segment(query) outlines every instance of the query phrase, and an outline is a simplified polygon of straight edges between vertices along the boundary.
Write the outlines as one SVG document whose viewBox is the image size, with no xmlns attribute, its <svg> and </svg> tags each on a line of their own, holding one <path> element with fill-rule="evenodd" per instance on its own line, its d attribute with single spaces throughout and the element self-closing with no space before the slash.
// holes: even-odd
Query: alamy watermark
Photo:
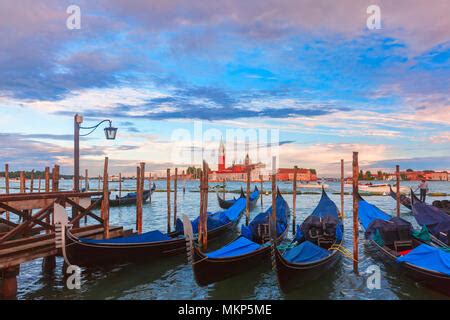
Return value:
<svg viewBox="0 0 450 320">
<path fill-rule="evenodd" d="M 252 163 L 259 163 L 263 164 L 268 168 L 274 168 L 279 161 L 279 155 L 280 137 L 278 129 L 253 128 L 242 129 L 238 128 L 226 128 L 221 130 L 214 127 L 206 127 L 202 121 L 194 122 L 192 130 L 184 129 L 179 128 L 173 131 L 171 137 L 171 141 L 174 145 L 171 154 L 171 161 L 175 163 L 198 164 L 204 160 L 210 164 L 217 164 L 219 160 L 220 147 L 222 143 L 226 151 L 227 162 L 239 163 L 244 161 L 247 155 Z"/>
<path fill-rule="evenodd" d="M 71 5 L 67 7 L 66 12 L 69 15 L 66 20 L 66 27 L 70 30 L 77 30 L 81 29 L 81 10 L 79 6 L 75 5 Z"/>
<path fill-rule="evenodd" d="M 376 30 L 381 29 L 381 10 L 379 6 L 377 5 L 371 5 L 367 7 L 366 12 L 369 16 L 368 16 L 366 21 L 366 25 L 369 30 Z"/>
</svg>

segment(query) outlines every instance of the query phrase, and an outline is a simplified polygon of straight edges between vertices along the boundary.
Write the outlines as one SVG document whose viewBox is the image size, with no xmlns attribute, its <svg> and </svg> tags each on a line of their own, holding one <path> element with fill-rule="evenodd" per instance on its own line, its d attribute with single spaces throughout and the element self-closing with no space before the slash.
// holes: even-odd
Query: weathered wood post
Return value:
<svg viewBox="0 0 450 320">
<path fill-rule="evenodd" d="M 54 270 L 56 266 L 56 256 L 48 256 L 43 259 L 42 264 L 42 269 L 45 274 L 51 274 Z M 52 192 L 58 192 L 58 185 L 57 181 L 59 180 L 59 176 L 57 170 L 57 165 L 55 165 L 52 171 Z M 50 192 L 50 168 L 45 166 L 45 192 Z M 51 214 L 46 218 L 46 222 L 50 224 L 54 224 L 54 213 L 53 210 Z M 48 234 L 51 232 L 47 228 L 44 233 Z"/>
<path fill-rule="evenodd" d="M 204 189 L 204 184 L 203 173 L 201 170 L 199 180 L 199 184 L 200 194 L 199 192 L 200 198 L 199 214 L 198 235 L 198 244 L 202 246 L 203 230 L 202 232 L 203 226 L 203 215 L 204 195 L 203 197 Z"/>
<path fill-rule="evenodd" d="M 120 172 L 119 174 L 119 186 L 118 191 L 119 203 L 120 205 L 122 190 L 122 177 Z"/>
<path fill-rule="evenodd" d="M 41 191 L 41 177 L 39 177 L 38 182 L 38 193 L 42 192 Z"/>
<path fill-rule="evenodd" d="M 59 165 L 54 165 L 53 171 L 52 174 L 52 192 L 58 192 L 59 190 Z"/>
<path fill-rule="evenodd" d="M 89 180 L 88 169 L 85 169 L 85 192 L 89 192 Z"/>
<path fill-rule="evenodd" d="M 50 169 L 47 165 L 44 170 L 44 176 L 45 182 L 44 189 L 46 193 L 50 192 Z M 51 222 L 51 216 L 49 215 L 45 218 L 46 223 L 50 224 Z M 45 233 L 47 234 L 51 232 L 50 231 L 49 229 L 45 229 Z"/>
<path fill-rule="evenodd" d="M 247 168 L 247 172 L 246 191 L 246 225 L 247 227 L 249 223 L 250 207 L 250 180 L 251 170 L 249 165 Z"/>
<path fill-rule="evenodd" d="M 136 186 L 137 197 L 136 198 L 136 229 L 139 235 L 142 233 L 142 219 L 143 193 L 143 189 L 145 170 L 145 163 L 141 162 L 139 167 L 137 167 Z"/>
<path fill-rule="evenodd" d="M 151 172 L 149 172 L 148 180 L 149 182 L 149 201 L 151 204 L 152 200 L 152 179 Z"/>
<path fill-rule="evenodd" d="M 9 186 L 9 165 L 7 164 L 5 164 L 5 193 L 8 194 L 9 194 L 10 191 Z M 8 210 L 6 213 L 6 218 L 9 222 L 10 218 L 10 213 Z"/>
<path fill-rule="evenodd" d="M 297 175 L 298 167 L 296 166 L 294 167 L 293 186 L 293 221 L 292 230 L 294 236 L 296 233 L 296 208 L 297 184 Z"/>
<path fill-rule="evenodd" d="M 223 181 L 222 192 L 222 197 L 225 201 L 226 197 L 226 178 L 224 177 L 222 181 Z"/>
<path fill-rule="evenodd" d="M 50 192 L 50 169 L 49 167 L 45 167 L 45 173 L 44 171 L 45 179 L 45 191 L 46 193 Z"/>
<path fill-rule="evenodd" d="M 30 193 L 33 193 L 34 189 L 34 174 L 35 170 L 34 169 L 31 171 L 30 182 Z"/>
<path fill-rule="evenodd" d="M 358 248 L 359 232 L 358 209 L 358 183 L 359 183 L 358 179 L 359 173 L 358 156 L 358 152 L 353 152 L 353 162 L 352 166 L 353 170 L 353 268 L 355 273 L 358 273 Z"/>
<path fill-rule="evenodd" d="M 22 171 L 20 173 L 20 193 L 25 193 L 26 191 L 26 182 L 25 173 L 26 172 Z"/>
<path fill-rule="evenodd" d="M 270 228 L 270 233 L 272 241 L 276 241 L 275 240 L 277 236 L 276 227 L 276 212 L 277 208 L 276 203 L 277 196 L 276 181 L 276 172 L 273 172 L 271 176 L 272 190 L 271 189 L 272 202 L 272 206 L 271 219 L 272 221 L 270 225 L 273 228 Z"/>
<path fill-rule="evenodd" d="M 341 211 L 341 216 L 343 220 L 345 218 L 344 205 L 344 161 L 345 160 L 341 159 L 341 170 L 340 189 L 340 193 Z"/>
<path fill-rule="evenodd" d="M 186 179 L 185 172 L 183 169 L 183 195 L 185 194 L 186 188 Z"/>
<path fill-rule="evenodd" d="M 208 231 L 207 226 L 207 218 L 208 196 L 209 189 L 208 182 L 208 174 L 209 168 L 206 162 L 207 161 L 203 161 L 203 170 L 202 174 L 203 186 L 203 196 L 202 215 L 201 221 L 202 225 L 202 236 L 201 240 L 202 248 L 207 251 L 207 243 L 208 239 L 207 234 Z"/>
<path fill-rule="evenodd" d="M 260 183 L 260 197 L 261 207 L 263 207 L 263 176 L 261 175 L 259 175 Z"/>
<path fill-rule="evenodd" d="M 178 172 L 178 168 L 175 168 L 174 186 L 174 202 L 173 207 L 174 205 L 173 221 L 174 227 L 176 227 L 177 211 L 177 183 L 178 177 L 177 179 Z"/>
<path fill-rule="evenodd" d="M 169 233 L 171 230 L 171 203 L 170 196 L 171 190 L 170 173 L 170 169 L 168 168 L 166 172 L 166 179 L 167 197 L 167 232 Z"/>
<path fill-rule="evenodd" d="M 105 157 L 104 161 L 103 180 L 103 198 L 101 210 L 102 210 L 101 215 L 103 220 L 104 234 L 104 239 L 108 239 L 109 237 L 109 208 L 110 210 L 109 203 L 109 184 L 108 179 L 109 181 L 108 172 L 108 157 Z"/>
<path fill-rule="evenodd" d="M 16 299 L 17 293 L 17 275 L 19 274 L 20 266 L 14 266 L 16 267 L 12 267 L 4 269 L 2 271 L 3 276 L 2 277 L 2 284 L 0 290 L 0 298 L 7 300 L 11 300 Z"/>
<path fill-rule="evenodd" d="M 399 165 L 396 165 L 396 203 L 396 211 L 397 217 L 400 217 L 400 170 Z"/>
<path fill-rule="evenodd" d="M 100 183 L 101 177 L 99 173 L 98 178 L 98 186 L 97 191 L 100 191 Z"/>
</svg>

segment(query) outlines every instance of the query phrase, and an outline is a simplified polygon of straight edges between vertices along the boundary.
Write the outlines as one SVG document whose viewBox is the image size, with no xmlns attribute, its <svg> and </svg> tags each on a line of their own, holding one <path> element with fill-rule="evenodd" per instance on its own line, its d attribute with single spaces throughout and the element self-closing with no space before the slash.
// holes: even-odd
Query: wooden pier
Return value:
<svg viewBox="0 0 450 320">
<path fill-rule="evenodd" d="M 105 195 L 109 196 L 109 191 L 104 192 L 46 192 L 6 194 L 0 195 L 0 274 L 1 280 L 0 297 L 7 299 L 15 298 L 17 290 L 17 282 L 16 277 L 19 272 L 21 264 L 40 258 L 44 259 L 43 268 L 45 272 L 52 272 L 55 266 L 55 257 L 61 254 L 61 249 L 57 249 L 57 243 L 54 217 L 55 205 L 61 205 L 67 209 L 72 208 L 76 214 L 69 217 L 69 223 L 73 225 L 72 233 L 80 237 L 99 239 L 106 237 L 116 237 L 131 233 L 131 229 L 125 232 L 121 226 L 109 226 L 108 218 L 102 219 L 110 215 L 103 212 L 107 206 L 102 206 L 102 218 L 91 211 L 101 202 L 104 202 Z M 96 222 L 93 224 L 80 226 L 81 218 L 89 216 Z M 8 217 L 15 215 L 20 219 L 3 219 L 3 213 L 9 213 Z"/>
</svg>

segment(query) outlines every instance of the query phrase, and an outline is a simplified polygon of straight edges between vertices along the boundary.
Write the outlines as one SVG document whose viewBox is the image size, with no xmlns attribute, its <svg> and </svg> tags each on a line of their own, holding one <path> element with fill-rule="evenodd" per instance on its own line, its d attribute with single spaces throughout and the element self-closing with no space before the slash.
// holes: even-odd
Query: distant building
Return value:
<svg viewBox="0 0 450 320">
<path fill-rule="evenodd" d="M 297 171 L 297 180 L 300 181 L 317 181 L 317 177 L 316 173 L 312 170 L 310 169 L 298 168 Z M 291 181 L 294 179 L 294 175 L 295 169 L 293 168 L 279 168 L 277 172 L 277 180 L 282 181 Z"/>
<path fill-rule="evenodd" d="M 411 181 L 415 181 L 419 180 L 423 178 L 427 180 L 434 181 L 448 181 L 448 177 L 449 175 L 447 171 L 435 172 L 437 171 L 402 171 L 401 174 L 402 176 L 406 177 L 406 179 Z"/>
<path fill-rule="evenodd" d="M 233 163 L 231 167 L 226 168 L 226 152 L 224 144 L 222 139 L 219 146 L 218 167 L 216 171 L 210 171 L 209 181 L 221 181 L 225 180 L 232 181 L 245 181 L 247 178 L 247 172 L 250 168 L 251 172 L 250 181 L 259 181 L 265 167 L 265 164 L 259 163 L 252 163 L 248 154 L 247 153 L 243 164 L 237 164 Z"/>
</svg>

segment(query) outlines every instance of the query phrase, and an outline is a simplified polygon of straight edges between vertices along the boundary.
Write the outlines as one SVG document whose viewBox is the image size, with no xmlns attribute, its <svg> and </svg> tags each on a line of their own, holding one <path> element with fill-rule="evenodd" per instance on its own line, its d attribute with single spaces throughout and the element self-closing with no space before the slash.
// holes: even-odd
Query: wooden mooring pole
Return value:
<svg viewBox="0 0 450 320">
<path fill-rule="evenodd" d="M 150 171 L 148 176 L 149 186 L 149 201 L 151 204 L 152 200 L 152 176 Z"/>
<path fill-rule="evenodd" d="M 20 174 L 20 193 L 25 193 L 26 191 L 26 180 L 24 171 L 21 171 Z"/>
<path fill-rule="evenodd" d="M 396 203 L 396 211 L 397 217 L 400 217 L 400 169 L 399 165 L 396 165 Z"/>
<path fill-rule="evenodd" d="M 89 180 L 88 169 L 85 169 L 85 192 L 89 192 Z"/>
<path fill-rule="evenodd" d="M 341 218 L 343 219 L 345 218 L 344 205 L 344 161 L 345 160 L 341 159 L 341 170 L 340 189 L 340 193 L 341 211 Z"/>
<path fill-rule="evenodd" d="M 174 210 L 173 217 L 173 223 L 174 227 L 176 227 L 177 211 L 177 190 L 178 172 L 178 168 L 175 168 L 174 185 L 174 194 L 173 207 L 174 205 L 173 212 Z"/>
<path fill-rule="evenodd" d="M 359 232 L 358 209 L 358 191 L 359 193 L 358 186 L 359 181 L 358 179 L 359 173 L 358 156 L 358 152 L 353 152 L 353 161 L 352 165 L 353 171 L 353 268 L 355 273 L 358 273 L 358 248 Z"/>
<path fill-rule="evenodd" d="M 38 180 L 38 193 L 42 192 L 41 191 L 41 177 L 39 177 Z"/>
<path fill-rule="evenodd" d="M 203 250 L 207 250 L 207 240 L 208 242 L 207 233 L 207 218 L 208 196 L 209 189 L 208 184 L 208 174 L 209 168 L 206 162 L 207 161 L 203 161 L 203 168 L 201 176 L 201 202 L 200 211 L 201 209 L 200 215 L 201 231 L 199 234 L 199 242 L 201 243 Z"/>
<path fill-rule="evenodd" d="M 246 225 L 247 227 L 249 223 L 250 207 L 250 182 L 251 170 L 249 166 L 248 165 L 247 172 L 246 191 Z"/>
<path fill-rule="evenodd" d="M 109 208 L 110 210 L 109 203 L 109 184 L 108 179 L 109 181 L 108 172 L 108 157 L 105 157 L 104 163 L 103 178 L 103 197 L 102 206 L 101 211 L 102 209 L 101 215 L 103 220 L 104 232 L 104 239 L 108 239 L 109 237 Z"/>
<path fill-rule="evenodd" d="M 120 172 L 119 175 L 119 185 L 118 189 L 119 205 L 120 203 L 121 196 L 122 190 L 122 177 Z"/>
<path fill-rule="evenodd" d="M 168 168 L 166 172 L 166 179 L 167 197 L 167 232 L 169 233 L 171 230 L 171 203 L 170 196 L 171 190 L 170 173 L 170 169 Z"/>
<path fill-rule="evenodd" d="M 142 226 L 143 194 L 143 189 L 145 173 L 145 163 L 141 162 L 139 167 L 137 167 L 136 187 L 137 189 L 136 210 L 136 229 L 139 235 L 140 234 L 142 233 Z"/>
<path fill-rule="evenodd" d="M 44 176 L 45 180 L 45 191 L 46 193 L 50 192 L 50 171 L 49 167 L 45 167 L 45 173 L 44 171 L 45 178 Z"/>
<path fill-rule="evenodd" d="M 223 181 L 222 190 L 222 199 L 225 200 L 226 194 L 225 189 L 226 191 L 227 185 L 227 179 L 225 178 L 223 178 L 222 183 Z"/>
<path fill-rule="evenodd" d="M 275 240 L 277 236 L 276 227 L 276 201 L 277 197 L 276 180 L 276 173 L 272 173 L 271 178 L 272 188 L 271 192 L 272 200 L 272 206 L 271 217 L 272 221 L 270 225 L 273 228 L 270 228 L 270 234 L 272 241 L 276 241 Z"/>
<path fill-rule="evenodd" d="M 7 164 L 5 164 L 5 193 L 8 194 L 9 194 L 10 191 L 9 186 L 9 165 Z M 10 213 L 8 210 L 6 213 L 6 218 L 9 222 L 10 218 Z"/>
<path fill-rule="evenodd" d="M 260 199 L 261 207 L 263 207 L 263 192 L 264 194 L 263 189 L 263 176 L 261 175 L 259 175 L 260 183 Z"/>
<path fill-rule="evenodd" d="M 0 298 L 7 300 L 12 300 L 16 299 L 17 293 L 17 274 L 18 276 L 20 270 L 20 266 L 16 266 L 14 267 L 6 268 L 1 271 L 2 275 L 2 279 L 0 291 Z"/>
<path fill-rule="evenodd" d="M 297 186 L 297 175 L 298 167 L 296 166 L 294 167 L 293 186 L 293 219 L 292 230 L 294 236 L 296 232 L 296 212 Z"/>
<path fill-rule="evenodd" d="M 183 171 L 183 195 L 185 194 L 186 188 L 186 177 L 184 169 Z"/>
<path fill-rule="evenodd" d="M 30 182 L 30 193 L 33 193 L 34 189 L 34 174 L 35 170 L 34 169 L 31 171 Z"/>
</svg>

